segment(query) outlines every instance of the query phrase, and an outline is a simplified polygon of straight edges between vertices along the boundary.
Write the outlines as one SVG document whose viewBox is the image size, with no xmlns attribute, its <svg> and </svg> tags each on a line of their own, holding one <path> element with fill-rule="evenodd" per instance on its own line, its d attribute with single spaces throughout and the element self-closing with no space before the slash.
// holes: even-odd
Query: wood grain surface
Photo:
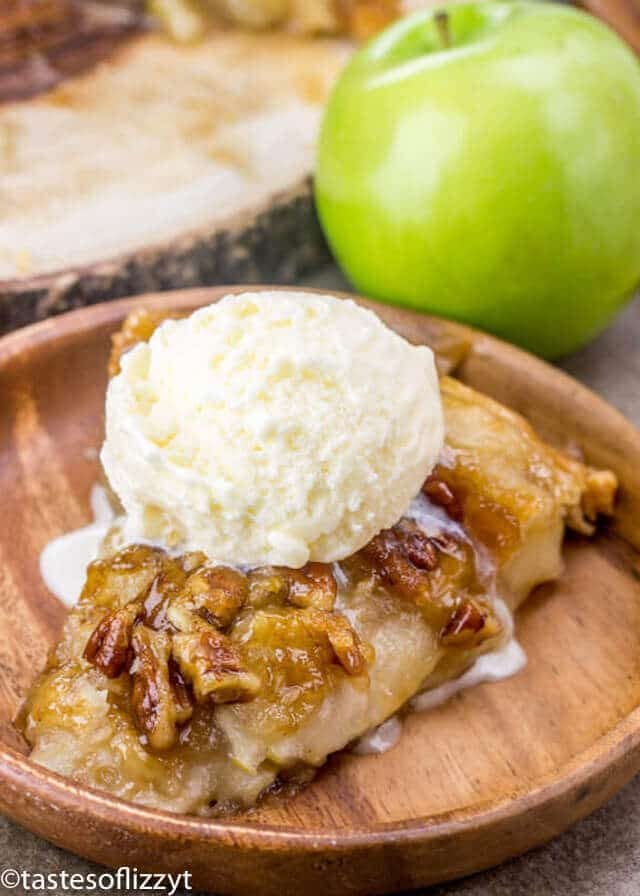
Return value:
<svg viewBox="0 0 640 896">
<path fill-rule="evenodd" d="M 601 19 L 616 31 L 636 52 L 640 54 L 640 0 L 578 0 L 579 4 L 595 16 Z"/>
<path fill-rule="evenodd" d="M 100 443 L 108 336 L 132 303 L 121 302 L 79 311 L 9 336 L 0 343 L 0 489 L 5 503 L 0 520 L 0 757 L 0 810 L 51 841 L 107 864 L 193 871 L 195 885 L 223 893 L 380 893 L 427 884 L 486 867 L 548 839 L 602 803 L 640 767 L 640 600 L 636 552 L 627 539 L 638 540 L 630 521 L 637 504 L 640 436 L 618 413 L 566 376 L 515 349 L 454 325 L 377 305 L 380 315 L 408 338 L 437 345 L 463 341 L 470 347 L 459 373 L 463 379 L 525 411 L 556 444 L 578 444 L 592 460 L 606 456 L 623 480 L 623 537 L 610 531 L 591 542 L 573 537 L 566 546 L 567 569 L 560 582 L 538 590 L 519 617 L 519 634 L 530 658 L 527 670 L 511 680 L 466 692 L 433 712 L 412 716 L 397 748 L 381 756 L 335 758 L 308 789 L 289 802 L 274 802 L 249 815 L 226 821 L 205 821 L 147 811 L 76 786 L 28 763 L 9 722 L 61 625 L 63 611 L 38 579 L 37 556 L 47 539 L 85 522 L 88 516 L 88 492 L 96 474 L 95 449 Z M 211 299 L 215 292 L 198 291 L 152 298 L 152 304 L 186 307 Z"/>
<path fill-rule="evenodd" d="M 86 266 L 34 277 L 0 281 L 0 336 L 12 330 L 73 309 L 121 297 L 178 286 L 192 287 L 203 284 L 233 282 L 256 283 L 268 277 L 279 283 L 291 283 L 329 260 L 329 252 L 323 236 L 314 206 L 311 178 L 305 178 L 293 184 L 290 188 L 273 193 L 267 202 L 255 203 L 215 224 L 186 233 L 173 241 L 171 245 L 152 245 L 141 251 Z"/>
<path fill-rule="evenodd" d="M 0 5 L 0 103 L 22 99 L 51 89 L 66 79 L 83 73 L 110 56 L 131 37 L 144 29 L 145 23 L 139 12 L 110 3 L 97 3 L 90 0 L 4 0 Z"/>
</svg>

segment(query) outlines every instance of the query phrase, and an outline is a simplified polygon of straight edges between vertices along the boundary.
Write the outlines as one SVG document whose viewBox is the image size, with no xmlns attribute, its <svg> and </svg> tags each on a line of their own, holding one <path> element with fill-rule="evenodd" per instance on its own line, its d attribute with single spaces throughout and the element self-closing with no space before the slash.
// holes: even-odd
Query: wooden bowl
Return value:
<svg viewBox="0 0 640 896">
<path fill-rule="evenodd" d="M 433 711 L 410 716 L 398 747 L 380 756 L 341 755 L 329 763 L 310 787 L 288 802 L 274 802 L 244 816 L 214 821 L 150 811 L 74 784 L 30 762 L 10 721 L 63 623 L 64 610 L 45 588 L 38 573 L 38 554 L 49 538 L 83 524 L 89 516 L 88 493 L 96 475 L 110 334 L 130 309 L 141 304 L 185 309 L 216 299 L 228 288 L 170 293 L 87 308 L 14 333 L 0 343 L 0 810 L 42 837 L 98 862 L 158 871 L 192 871 L 194 887 L 234 894 L 325 894 L 374 894 L 426 885 L 485 868 L 546 841 L 602 804 L 640 768 L 640 588 L 638 563 L 640 491 L 640 434 L 612 408 L 561 372 L 504 343 L 458 325 L 401 310 L 372 305 L 389 324 L 413 341 L 467 350 L 457 372 L 461 379 L 525 413 L 544 436 L 559 445 L 580 447 L 589 461 L 616 470 L 622 490 L 616 525 L 592 541 L 571 537 L 566 544 L 566 570 L 560 581 L 537 590 L 518 617 L 518 633 L 530 659 L 527 669 L 512 679 L 465 692 Z"/>
</svg>

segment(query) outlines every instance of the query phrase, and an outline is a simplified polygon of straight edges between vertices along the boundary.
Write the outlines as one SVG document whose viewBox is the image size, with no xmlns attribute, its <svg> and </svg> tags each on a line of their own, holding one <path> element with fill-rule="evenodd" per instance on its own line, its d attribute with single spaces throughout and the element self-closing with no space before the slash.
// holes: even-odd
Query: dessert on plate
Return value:
<svg viewBox="0 0 640 896">
<path fill-rule="evenodd" d="M 438 377 L 431 349 L 407 343 L 370 312 L 347 300 L 314 294 L 256 292 L 230 296 L 183 319 L 141 310 L 128 318 L 113 341 L 102 462 L 108 483 L 112 517 L 91 527 L 99 553 L 87 567 L 84 587 L 45 669 L 28 696 L 18 721 L 37 762 L 87 785 L 151 807 L 198 814 L 245 809 L 284 784 L 286 793 L 309 780 L 330 754 L 354 744 L 361 751 L 389 746 L 399 732 L 398 713 L 434 703 L 488 669 L 493 680 L 515 672 L 524 659 L 513 637 L 512 613 L 536 585 L 561 573 L 564 528 L 591 535 L 600 514 L 612 514 L 616 479 L 544 444 L 522 417 L 448 376 Z M 79 542 L 73 533 L 48 546 L 43 555 L 43 575 L 55 590 L 70 598 L 55 571 Z"/>
</svg>

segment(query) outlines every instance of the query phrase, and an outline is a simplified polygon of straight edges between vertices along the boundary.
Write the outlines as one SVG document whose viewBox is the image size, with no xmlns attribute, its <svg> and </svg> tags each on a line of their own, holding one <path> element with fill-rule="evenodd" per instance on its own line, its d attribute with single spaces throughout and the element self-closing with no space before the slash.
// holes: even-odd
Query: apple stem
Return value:
<svg viewBox="0 0 640 896">
<path fill-rule="evenodd" d="M 438 10 L 434 16 L 434 20 L 440 41 L 444 48 L 450 48 L 452 41 L 451 41 L 450 18 L 448 12 L 445 10 Z"/>
</svg>

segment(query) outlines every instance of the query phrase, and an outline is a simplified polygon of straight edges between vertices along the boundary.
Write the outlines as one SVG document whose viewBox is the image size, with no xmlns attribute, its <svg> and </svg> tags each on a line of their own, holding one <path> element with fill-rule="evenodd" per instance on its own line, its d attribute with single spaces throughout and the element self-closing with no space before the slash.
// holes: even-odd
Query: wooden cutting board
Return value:
<svg viewBox="0 0 640 896">
<path fill-rule="evenodd" d="M 352 48 L 340 39 L 303 39 L 289 35 L 220 31 L 194 47 L 177 46 L 149 29 L 134 0 L 127 7 L 79 0 L 3 0 L 0 11 L 0 333 L 70 308 L 146 291 L 229 282 L 291 282 L 329 258 L 314 211 L 310 183 L 318 125 L 326 96 Z M 631 43 L 640 49 L 639 0 L 583 0 L 583 5 L 612 24 Z"/>
<path fill-rule="evenodd" d="M 144 291 L 213 282 L 251 282 L 267 277 L 286 283 L 328 259 L 313 209 L 309 180 L 321 112 L 329 90 L 352 49 L 339 39 L 314 39 L 285 34 L 219 30 L 193 46 L 176 45 L 127 11 L 105 14 L 102 4 L 84 3 L 81 16 L 65 20 L 64 9 L 45 8 L 31 41 L 18 42 L 12 59 L 5 40 L 4 69 L 0 13 L 0 97 L 4 86 L 5 103 L 0 104 L 0 165 L 4 210 L 0 217 L 0 332 L 75 306 Z M 72 0 L 40 0 L 44 5 L 61 3 L 72 11 L 78 7 Z"/>
</svg>

